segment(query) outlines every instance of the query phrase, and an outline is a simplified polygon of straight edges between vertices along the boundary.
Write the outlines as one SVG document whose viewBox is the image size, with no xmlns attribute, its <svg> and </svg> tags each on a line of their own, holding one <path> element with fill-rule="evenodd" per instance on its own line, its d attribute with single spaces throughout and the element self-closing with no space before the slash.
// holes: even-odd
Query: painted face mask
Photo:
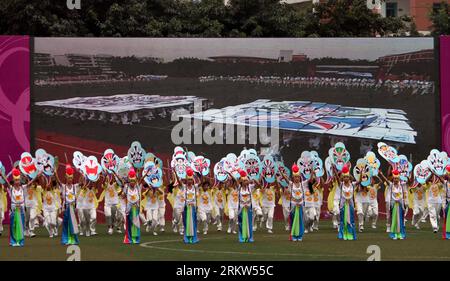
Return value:
<svg viewBox="0 0 450 281">
<path fill-rule="evenodd" d="M 416 182 L 418 182 L 420 184 L 425 184 L 428 179 L 431 175 L 432 173 L 429 168 L 427 160 L 424 160 L 420 162 L 422 163 L 417 164 L 414 168 L 414 175 Z"/>
<path fill-rule="evenodd" d="M 399 161 L 394 165 L 394 169 L 397 169 L 399 172 L 399 176 L 402 181 L 408 181 L 410 176 L 413 169 L 413 167 L 411 163 L 410 163 L 405 155 L 400 155 L 399 157 Z"/>
<path fill-rule="evenodd" d="M 72 162 L 74 167 L 78 170 L 82 170 L 82 166 L 85 161 L 86 161 L 87 157 L 83 155 L 80 151 L 75 151 L 73 154 L 73 158 Z"/>
<path fill-rule="evenodd" d="M 125 178 L 127 177 L 129 172 L 132 167 L 132 165 L 128 159 L 128 157 L 126 156 L 124 157 L 119 159 L 118 171 L 117 172 L 120 177 Z"/>
<path fill-rule="evenodd" d="M 151 161 L 146 161 L 148 162 L 145 162 L 144 168 L 142 172 L 142 176 L 145 176 L 144 181 L 149 185 L 155 188 L 157 188 L 161 186 L 163 182 L 162 177 L 162 172 L 161 168 L 157 167 L 155 163 Z"/>
<path fill-rule="evenodd" d="M 346 148 L 344 144 L 340 142 L 337 142 L 334 147 L 330 148 L 329 153 L 330 158 L 332 163 L 336 168 L 338 171 L 342 171 L 342 169 L 350 160 L 350 155 Z"/>
<path fill-rule="evenodd" d="M 81 169 L 86 177 L 87 177 L 87 179 L 94 182 L 98 180 L 100 175 L 102 171 L 102 168 L 97 159 L 95 156 L 89 156 L 83 164 Z"/>
<path fill-rule="evenodd" d="M 185 151 L 180 147 L 176 147 L 173 154 L 171 164 L 172 170 L 173 168 L 175 172 L 180 179 L 185 179 L 186 177 L 186 169 L 188 166 L 188 160 L 187 160 Z"/>
<path fill-rule="evenodd" d="M 262 169 L 261 164 L 259 157 L 253 154 L 248 154 L 244 157 L 246 158 L 241 158 L 239 162 L 240 164 L 240 168 L 246 171 L 249 178 L 249 179 L 254 180 L 259 180 L 260 178 Z"/>
<path fill-rule="evenodd" d="M 369 151 L 364 158 L 368 163 L 371 168 L 371 169 L 373 176 L 378 176 L 380 164 L 380 162 L 377 158 L 374 152 Z"/>
<path fill-rule="evenodd" d="M 227 180 L 229 175 L 228 174 L 225 170 L 224 166 L 225 158 L 222 158 L 222 160 L 216 163 L 214 167 L 214 173 L 215 177 L 219 182 L 223 182 Z"/>
<path fill-rule="evenodd" d="M 0 160 L 0 174 L 4 176 L 5 176 L 5 168 L 2 162 Z M 5 182 L 3 178 L 4 177 L 0 177 L 0 184 L 5 184 Z"/>
<path fill-rule="evenodd" d="M 313 162 L 311 154 L 309 151 L 303 151 L 300 157 L 297 161 L 297 165 L 303 177 L 308 180 L 309 179 L 311 178 L 311 174 L 313 173 Z"/>
<path fill-rule="evenodd" d="M 209 174 L 210 164 L 210 160 L 202 156 L 196 156 L 191 163 L 191 167 L 194 171 L 203 175 L 204 176 L 205 176 Z"/>
<path fill-rule="evenodd" d="M 32 179 L 36 178 L 37 174 L 38 174 L 38 170 L 36 166 L 35 160 L 30 153 L 26 152 L 25 152 L 21 154 L 21 158 L 19 164 L 19 168 L 22 173 L 26 175 L 30 178 Z"/>
<path fill-rule="evenodd" d="M 324 174 L 323 162 L 316 151 L 311 151 L 312 164 L 313 172 L 315 173 L 316 177 L 322 177 Z"/>
<path fill-rule="evenodd" d="M 371 168 L 369 164 L 366 159 L 361 158 L 359 159 L 358 159 L 353 171 L 354 178 L 358 181 L 360 181 L 362 186 L 369 186 L 371 182 L 372 176 Z"/>
<path fill-rule="evenodd" d="M 107 173 L 112 174 L 118 171 L 119 167 L 120 158 L 116 155 L 112 149 L 106 149 L 104 153 L 102 158 L 101 159 L 101 165 L 104 171 L 105 170 Z"/>
<path fill-rule="evenodd" d="M 45 175 L 50 176 L 54 175 L 55 158 L 51 155 L 47 153 L 44 149 L 37 149 L 35 153 L 36 161 L 36 165 L 39 171 L 42 171 Z"/>
<path fill-rule="evenodd" d="M 138 141 L 134 141 L 128 151 L 127 155 L 130 162 L 132 163 L 133 167 L 139 169 L 143 167 L 146 153 L 142 146 Z"/>
<path fill-rule="evenodd" d="M 262 163 L 262 175 L 267 183 L 271 183 L 275 182 L 276 178 L 277 167 L 275 162 L 272 156 L 268 155 L 266 155 L 263 160 Z"/>
<path fill-rule="evenodd" d="M 277 167 L 278 167 L 276 175 L 276 179 L 279 184 L 283 187 L 288 187 L 289 182 L 282 176 L 283 174 L 287 176 L 289 178 L 291 174 L 290 169 L 289 169 L 285 166 L 283 162 L 277 162 Z"/>
<path fill-rule="evenodd" d="M 383 158 L 389 163 L 392 165 L 396 163 L 400 160 L 396 149 L 390 146 L 385 143 L 381 142 L 380 142 L 377 144 L 378 148 L 378 152 L 382 158 Z"/>
<path fill-rule="evenodd" d="M 224 165 L 225 170 L 232 174 L 232 175 L 235 179 L 239 179 L 240 177 L 239 168 L 239 162 L 236 155 L 234 153 L 230 153 L 226 155 L 225 167 Z"/>
<path fill-rule="evenodd" d="M 438 176 L 443 176 L 446 172 L 446 167 L 448 163 L 448 156 L 446 152 L 441 152 L 436 149 L 432 149 L 427 159 L 428 165 L 431 171 Z"/>
</svg>

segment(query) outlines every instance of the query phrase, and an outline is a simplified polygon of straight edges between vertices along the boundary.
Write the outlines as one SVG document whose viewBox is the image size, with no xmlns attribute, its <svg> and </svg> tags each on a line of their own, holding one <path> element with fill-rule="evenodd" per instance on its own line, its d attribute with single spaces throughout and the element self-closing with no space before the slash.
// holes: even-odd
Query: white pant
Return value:
<svg viewBox="0 0 450 281">
<path fill-rule="evenodd" d="M 362 202 L 356 202 L 356 211 L 358 218 L 358 224 L 360 227 L 364 225 L 364 221 L 367 216 L 368 216 L 369 204 L 368 202 L 360 203 Z"/>
<path fill-rule="evenodd" d="M 36 208 L 30 208 L 26 207 L 25 210 L 26 210 L 25 215 L 25 229 L 31 232 L 33 232 L 35 228 L 37 217 L 37 212 Z"/>
<path fill-rule="evenodd" d="M 108 227 L 119 227 L 120 217 L 121 216 L 120 211 L 118 205 L 106 205 L 105 203 L 104 210 L 105 216 Z"/>
<path fill-rule="evenodd" d="M 275 207 L 262 207 L 263 218 L 262 222 L 266 222 L 266 227 L 268 230 L 272 230 L 273 226 L 274 208 Z"/>
<path fill-rule="evenodd" d="M 211 210 L 199 209 L 199 213 L 198 211 L 199 217 L 199 222 L 203 223 L 203 231 L 208 231 L 208 224 L 210 223 L 211 219 Z"/>
<path fill-rule="evenodd" d="M 153 231 L 155 231 L 157 226 L 158 226 L 158 220 L 159 218 L 158 209 L 146 209 L 146 216 L 145 220 L 147 224 L 147 227 L 151 227 L 149 228 Z"/>
<path fill-rule="evenodd" d="M 261 207 L 258 205 L 253 205 L 253 210 L 252 221 L 253 229 L 257 230 L 257 226 L 256 219 L 257 219 L 261 220 L 263 215 Z"/>
<path fill-rule="evenodd" d="M 370 202 L 369 205 L 367 212 L 368 217 L 372 219 L 372 224 L 375 225 L 376 225 L 378 217 L 379 210 L 378 209 L 378 202 L 376 201 L 372 202 Z"/>
<path fill-rule="evenodd" d="M 43 214 L 44 212 L 44 225 L 48 232 L 51 236 L 55 235 L 57 232 L 57 210 L 44 209 Z"/>
<path fill-rule="evenodd" d="M 82 209 L 78 211 L 80 221 L 81 231 L 86 233 L 87 234 L 92 234 L 96 233 L 95 229 L 96 223 L 96 209 Z M 81 213 L 81 218 L 80 216 Z"/>
<path fill-rule="evenodd" d="M 318 229 L 319 228 L 319 224 L 321 212 L 321 206 L 315 206 L 316 211 L 316 215 L 314 219 L 313 226 L 314 229 Z"/>
<path fill-rule="evenodd" d="M 434 229 L 438 229 L 438 226 L 439 216 L 442 206 L 442 204 L 438 203 L 430 203 L 428 204 L 429 216 L 431 225 Z"/>
<path fill-rule="evenodd" d="M 162 227 L 162 229 L 165 225 L 165 207 L 159 207 L 158 210 L 158 223 L 159 227 Z"/>
<path fill-rule="evenodd" d="M 412 225 L 419 225 L 420 223 L 420 222 L 425 215 L 425 209 L 426 211 L 425 204 L 422 202 L 414 202 L 413 213 L 412 221 Z"/>
<path fill-rule="evenodd" d="M 286 230 L 289 226 L 289 223 L 290 211 L 289 207 L 285 207 L 283 206 L 282 208 L 283 216 Z"/>
<path fill-rule="evenodd" d="M 229 225 L 229 230 L 234 231 L 236 231 L 237 222 L 238 210 L 237 208 L 230 208 L 228 209 Z"/>
<path fill-rule="evenodd" d="M 224 215 L 224 209 L 222 208 L 216 207 L 218 206 L 213 206 L 214 210 L 214 211 L 216 215 L 214 219 L 215 222 L 218 230 L 222 230 L 223 221 Z"/>
<path fill-rule="evenodd" d="M 185 229 L 184 228 L 182 220 L 182 216 L 183 208 L 174 208 L 173 211 L 173 216 L 172 223 L 174 231 L 177 229 L 178 226 L 180 232 L 181 232 Z"/>
<path fill-rule="evenodd" d="M 305 217 L 304 215 L 305 221 L 305 226 L 308 230 L 308 228 L 312 228 L 314 221 L 317 215 L 316 208 L 317 207 L 311 206 L 307 206 L 309 207 L 305 207 L 305 212 L 304 210 Z"/>
</svg>

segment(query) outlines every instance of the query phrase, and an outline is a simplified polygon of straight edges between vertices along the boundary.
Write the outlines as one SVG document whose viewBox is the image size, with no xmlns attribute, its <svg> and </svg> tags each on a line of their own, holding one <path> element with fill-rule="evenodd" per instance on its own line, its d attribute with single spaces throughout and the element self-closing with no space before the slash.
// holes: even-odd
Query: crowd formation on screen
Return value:
<svg viewBox="0 0 450 281">
<path fill-rule="evenodd" d="M 420 80 L 411 80 L 406 79 L 402 80 L 385 80 L 369 78 L 346 78 L 320 77 L 308 76 L 310 77 L 290 76 L 283 77 L 277 76 L 204 76 L 199 78 L 200 82 L 224 81 L 235 82 L 245 82 L 253 84 L 263 85 L 292 87 L 303 88 L 336 88 L 359 89 L 385 90 L 393 93 L 394 94 L 406 94 L 419 95 L 432 94 L 434 91 L 434 83 L 430 81 Z"/>
<path fill-rule="evenodd" d="M 352 163 L 349 153 L 344 144 L 339 142 L 330 148 L 327 156 L 322 160 L 316 151 L 303 151 L 295 164 L 287 166 L 281 161 L 277 161 L 270 155 L 259 155 L 255 149 L 244 149 L 239 155 L 229 153 L 213 165 L 207 158 L 181 147 L 176 147 L 169 166 L 164 168 L 163 161 L 154 154 L 146 151 L 139 142 L 133 142 L 126 156 L 120 157 L 111 149 L 106 150 L 101 159 L 75 151 L 71 162 L 64 165 L 64 176 L 57 174 L 60 159 L 39 148 L 34 155 L 25 151 L 7 174 L 0 161 L 0 220 L 3 221 L 5 212 L 9 215 L 9 242 L 11 246 L 24 246 L 25 237 L 36 237 L 36 228 L 44 226 L 50 238 L 61 236 L 61 243 L 67 245 L 79 243 L 79 236 L 91 236 L 98 235 L 96 228 L 97 212 L 103 212 L 106 218 L 107 234 L 124 233 L 123 244 L 140 244 L 142 229 L 156 236 L 166 231 L 166 208 L 169 203 L 172 208 L 170 231 L 182 235 L 184 243 L 197 243 L 201 232 L 204 236 L 213 231 L 225 231 L 231 235 L 236 234 L 239 242 L 253 242 L 258 227 L 271 234 L 275 231 L 273 222 L 275 209 L 280 208 L 283 214 L 286 239 L 297 242 L 307 238 L 307 233 L 318 231 L 322 205 L 326 204 L 326 208 L 332 216 L 331 222 L 340 240 L 356 240 L 359 231 L 364 233 L 366 224 L 371 228 L 377 228 L 379 204 L 386 204 L 386 231 L 391 239 L 406 239 L 406 213 L 412 212 L 411 226 L 417 228 L 428 219 L 435 234 L 442 226 L 442 237 L 450 240 L 450 226 L 445 223 L 449 215 L 450 187 L 450 162 L 446 153 L 433 149 L 427 159 L 414 166 L 392 146 L 379 142 L 377 152 L 370 151 Z M 384 173 L 380 167 L 380 160 L 387 162 L 389 167 Z M 385 196 L 378 196 L 381 191 Z"/>
</svg>

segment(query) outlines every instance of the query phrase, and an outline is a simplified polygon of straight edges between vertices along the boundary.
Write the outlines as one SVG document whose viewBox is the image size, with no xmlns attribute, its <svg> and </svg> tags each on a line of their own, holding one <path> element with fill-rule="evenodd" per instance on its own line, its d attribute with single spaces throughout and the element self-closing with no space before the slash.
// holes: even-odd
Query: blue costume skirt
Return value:
<svg viewBox="0 0 450 281">
<path fill-rule="evenodd" d="M 183 222 L 185 231 L 184 234 L 184 243 L 189 244 L 193 244 L 199 242 L 199 240 L 197 236 L 197 216 L 196 207 L 192 205 L 185 205 L 184 211 L 183 214 Z"/>
<path fill-rule="evenodd" d="M 404 220 L 404 211 L 400 203 L 401 202 L 396 202 L 391 206 L 390 210 L 391 224 L 389 237 L 393 239 L 404 239 L 406 238 L 406 234 Z"/>
<path fill-rule="evenodd" d="M 24 231 L 25 219 L 24 208 L 22 207 L 16 207 L 11 210 L 10 215 L 10 246 L 17 247 L 23 247 L 24 245 Z"/>
<path fill-rule="evenodd" d="M 238 215 L 238 219 L 239 231 L 238 229 L 239 242 L 243 243 L 254 242 L 253 237 L 253 232 L 252 219 L 253 217 L 252 212 L 252 208 L 250 207 L 242 207 Z"/>
<path fill-rule="evenodd" d="M 66 204 L 63 216 L 63 225 L 61 243 L 64 245 L 78 245 L 79 243 L 78 237 L 77 235 L 79 231 L 78 230 L 78 226 L 73 205 L 73 204 L 68 203 L 70 204 Z"/>
<path fill-rule="evenodd" d="M 339 226 L 338 239 L 345 240 L 356 240 L 357 236 L 356 237 L 355 217 L 354 206 L 351 204 L 346 200 L 343 206 L 340 210 L 340 221 Z"/>
<path fill-rule="evenodd" d="M 290 210 L 290 228 L 291 230 L 289 240 L 292 241 L 302 241 L 302 240 L 304 233 L 305 228 L 304 225 L 304 221 L 303 206 L 296 206 Z"/>
</svg>

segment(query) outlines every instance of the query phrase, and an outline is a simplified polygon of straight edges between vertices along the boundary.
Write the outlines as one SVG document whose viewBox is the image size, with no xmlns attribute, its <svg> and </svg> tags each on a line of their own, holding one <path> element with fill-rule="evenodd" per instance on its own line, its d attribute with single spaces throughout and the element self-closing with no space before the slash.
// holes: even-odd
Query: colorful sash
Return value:
<svg viewBox="0 0 450 281">
<path fill-rule="evenodd" d="M 126 214 L 125 235 L 123 243 L 126 244 L 139 244 L 140 242 L 140 231 L 139 212 L 139 208 L 137 205 L 133 204 L 130 208 L 129 212 Z"/>
<path fill-rule="evenodd" d="M 192 205 L 188 205 L 186 204 L 184 209 L 183 216 L 183 222 L 185 231 L 184 236 L 184 243 L 189 244 L 193 244 L 199 242 L 198 238 L 197 237 L 197 216 L 196 207 Z"/>
<path fill-rule="evenodd" d="M 354 214 L 354 208 L 352 204 L 351 204 L 346 200 L 343 207 L 340 210 L 340 222 L 339 226 L 338 239 L 345 240 L 356 240 L 356 232 Z"/>
<path fill-rule="evenodd" d="M 395 239 L 402 239 L 406 238 L 406 235 L 404 221 L 404 211 L 399 202 L 395 202 L 391 208 L 391 214 L 390 212 L 391 218 L 391 222 L 390 235 L 389 233 L 390 238 Z"/>
<path fill-rule="evenodd" d="M 78 235 L 77 237 L 78 231 L 78 224 L 75 215 L 73 204 L 69 203 L 70 204 L 66 204 L 66 207 L 63 216 L 63 225 L 61 243 L 64 245 L 77 245 L 79 244 Z"/>
<path fill-rule="evenodd" d="M 289 220 L 291 230 L 289 240 L 292 241 L 302 241 L 302 240 L 304 233 L 305 228 L 304 227 L 304 223 L 303 206 L 295 206 L 290 212 L 290 222 Z"/>
<path fill-rule="evenodd" d="M 253 232 L 252 219 L 253 217 L 252 212 L 253 212 L 251 208 L 246 207 L 242 207 L 240 213 L 239 211 L 238 218 L 239 232 L 238 234 L 239 238 L 239 242 L 244 243 L 254 242 L 253 237 Z"/>
<path fill-rule="evenodd" d="M 10 246 L 17 247 L 23 247 L 24 245 L 24 228 L 25 220 L 24 209 L 20 207 L 16 207 L 11 211 L 10 216 Z"/>
</svg>

